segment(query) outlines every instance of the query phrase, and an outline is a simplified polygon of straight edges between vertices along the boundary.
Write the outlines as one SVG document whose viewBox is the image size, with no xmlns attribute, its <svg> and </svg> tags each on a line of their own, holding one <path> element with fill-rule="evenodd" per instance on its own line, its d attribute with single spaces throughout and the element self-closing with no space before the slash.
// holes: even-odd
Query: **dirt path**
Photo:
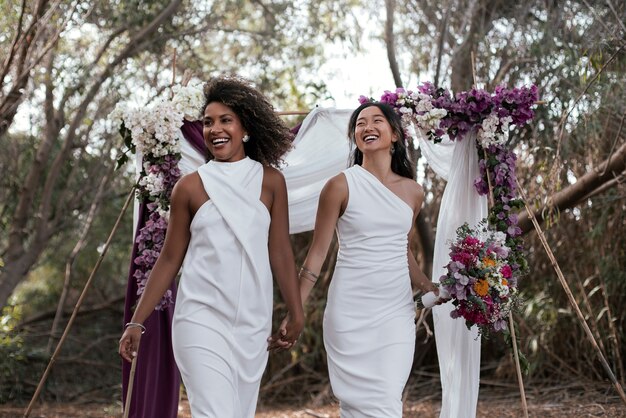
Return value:
<svg viewBox="0 0 626 418">
<path fill-rule="evenodd" d="M 529 416 L 537 418 L 559 418 L 604 417 L 613 418 L 626 417 L 626 407 L 615 398 L 593 400 L 585 396 L 580 398 L 574 397 L 557 401 L 545 402 L 536 402 L 529 398 Z M 36 418 L 118 418 L 122 417 L 120 405 L 113 405 L 91 404 L 87 405 L 69 404 L 49 404 L 36 408 L 29 417 Z M 338 405 L 327 405 L 320 407 L 260 407 L 255 418 L 339 418 Z M 518 400 L 508 399 L 499 400 L 494 399 L 479 402 L 477 418 L 517 418 L 523 416 Z M 406 403 L 403 418 L 437 418 L 440 406 L 440 400 L 425 400 L 419 401 L 410 401 Z M 12 418 L 23 417 L 24 407 L 0 405 L 0 418 Z M 191 418 L 187 404 L 183 402 L 180 409 L 179 418 Z"/>
</svg>

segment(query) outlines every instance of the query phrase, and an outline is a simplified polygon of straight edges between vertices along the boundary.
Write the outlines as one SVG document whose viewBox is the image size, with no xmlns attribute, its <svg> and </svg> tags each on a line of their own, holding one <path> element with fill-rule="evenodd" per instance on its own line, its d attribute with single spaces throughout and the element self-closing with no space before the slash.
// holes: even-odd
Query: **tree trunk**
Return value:
<svg viewBox="0 0 626 418">
<path fill-rule="evenodd" d="M 388 59 L 390 67 L 396 87 L 403 87 L 403 86 L 398 63 L 396 58 L 395 41 L 394 29 L 395 7 L 395 0 L 385 0 L 386 11 L 385 36 L 385 41 Z"/>
<path fill-rule="evenodd" d="M 498 0 L 478 0 L 471 5 L 468 11 L 471 15 L 469 29 L 462 43 L 457 50 L 453 52 L 451 63 L 451 88 L 454 93 L 471 89 L 474 84 L 472 53 L 477 50 L 476 46 L 480 40 L 484 39 L 484 35 L 492 28 L 494 20 L 498 18 L 502 7 L 510 7 Z"/>
</svg>

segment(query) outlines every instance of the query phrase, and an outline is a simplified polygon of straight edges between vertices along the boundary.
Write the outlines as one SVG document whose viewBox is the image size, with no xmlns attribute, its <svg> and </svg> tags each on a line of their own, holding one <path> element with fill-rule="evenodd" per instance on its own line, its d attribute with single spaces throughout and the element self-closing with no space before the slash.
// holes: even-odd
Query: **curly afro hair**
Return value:
<svg viewBox="0 0 626 418">
<path fill-rule="evenodd" d="M 265 96 L 244 79 L 236 76 L 218 76 L 209 80 L 204 87 L 205 102 L 203 108 L 204 110 L 211 102 L 218 102 L 230 107 L 239 118 L 250 138 L 249 142 L 244 143 L 244 149 L 247 156 L 265 165 L 276 166 L 281 163 L 283 155 L 291 148 L 293 136 L 289 129 L 275 112 L 273 107 Z"/>
</svg>

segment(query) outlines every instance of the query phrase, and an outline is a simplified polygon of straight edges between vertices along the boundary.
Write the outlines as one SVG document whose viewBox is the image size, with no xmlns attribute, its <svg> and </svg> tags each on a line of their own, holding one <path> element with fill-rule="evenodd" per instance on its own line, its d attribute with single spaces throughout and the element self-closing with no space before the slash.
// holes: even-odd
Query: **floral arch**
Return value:
<svg viewBox="0 0 626 418">
<path fill-rule="evenodd" d="M 476 411 L 480 360 L 480 334 L 507 331 L 506 316 L 519 304 L 517 286 L 526 266 L 515 209 L 523 205 L 516 197 L 515 155 L 507 146 L 510 128 L 528 123 L 533 117 L 532 107 L 537 99 L 536 86 L 508 89 L 499 86 L 493 93 L 476 89 L 454 95 L 427 82 L 413 91 L 400 88 L 383 94 L 379 101 L 390 104 L 399 112 L 407 129 L 416 135 L 424 155 L 433 169 L 448 181 L 442 202 L 441 212 L 451 216 L 440 216 L 437 228 L 433 277 L 452 298 L 453 302 L 433 308 L 443 393 L 442 416 L 459 416 L 459 411 Z M 121 104 L 111 117 L 118 122 L 127 150 L 119 157 L 122 164 L 132 152 L 137 154 L 138 166 L 137 196 L 141 203 L 127 291 L 125 321 L 129 319 L 163 244 L 169 211 L 169 199 L 173 186 L 180 176 L 204 163 L 200 122 L 195 121 L 203 102 L 202 90 L 197 86 L 174 86 L 172 99 L 160 102 L 153 109 L 137 109 Z M 315 108 L 304 120 L 283 169 L 289 190 L 291 232 L 312 229 L 319 191 L 327 179 L 345 168 L 349 149 L 344 137 L 350 110 Z M 167 350 L 148 351 L 148 347 L 160 346 L 170 338 L 169 327 L 176 290 L 173 284 L 145 324 L 154 331 L 147 335 L 154 341 L 140 347 L 139 357 L 145 360 L 137 376 L 149 379 L 156 369 L 175 368 L 173 357 Z M 160 384 L 154 399 L 137 399 L 153 405 L 177 403 L 178 379 Z M 123 383 L 128 386 L 129 370 L 125 363 Z M 487 210 L 487 195 L 492 202 Z M 373 100 L 362 96 L 360 102 Z M 170 369 L 164 375 L 174 375 Z"/>
</svg>

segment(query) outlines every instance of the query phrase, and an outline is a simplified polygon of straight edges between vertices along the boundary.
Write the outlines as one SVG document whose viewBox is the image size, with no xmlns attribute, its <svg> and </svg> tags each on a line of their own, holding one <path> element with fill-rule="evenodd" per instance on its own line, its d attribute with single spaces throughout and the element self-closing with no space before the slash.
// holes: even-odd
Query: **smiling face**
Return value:
<svg viewBox="0 0 626 418">
<path fill-rule="evenodd" d="M 357 147 L 365 154 L 370 152 L 383 150 L 388 152 L 393 143 L 396 139 L 391 126 L 381 109 L 374 105 L 365 108 L 359 114 L 357 118 L 354 133 Z"/>
<path fill-rule="evenodd" d="M 240 119 L 230 107 L 218 102 L 212 102 L 207 105 L 204 113 L 203 130 L 203 137 L 209 151 L 217 161 L 232 162 L 240 160 L 246 157 L 242 139 L 246 133 L 241 123 Z"/>
</svg>

